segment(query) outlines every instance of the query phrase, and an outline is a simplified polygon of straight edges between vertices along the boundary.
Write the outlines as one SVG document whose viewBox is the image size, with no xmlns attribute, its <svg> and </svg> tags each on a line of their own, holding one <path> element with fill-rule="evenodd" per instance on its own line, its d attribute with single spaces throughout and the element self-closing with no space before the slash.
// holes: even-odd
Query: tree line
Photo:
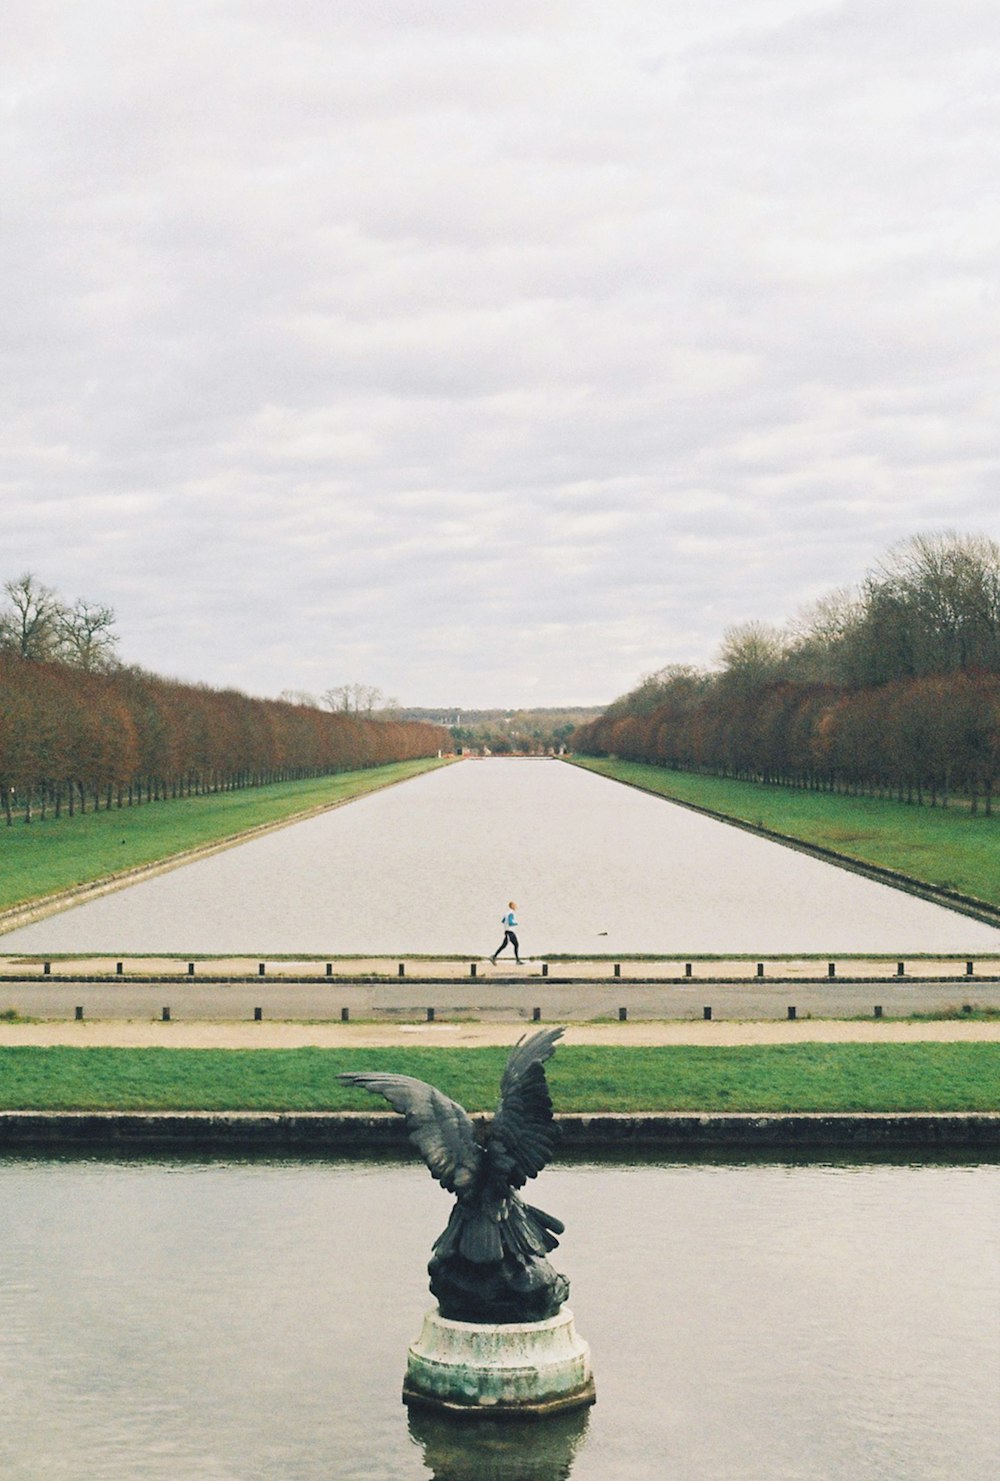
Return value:
<svg viewBox="0 0 1000 1481">
<path fill-rule="evenodd" d="M 675 664 L 650 675 L 572 737 L 574 749 L 583 754 L 612 755 L 671 767 L 772 784 L 895 797 L 902 801 L 945 806 L 956 791 L 990 813 L 1000 765 L 1000 546 L 990 539 L 949 533 L 916 536 L 889 551 L 856 590 L 828 595 L 784 629 L 753 622 L 727 630 L 715 671 Z"/>
<path fill-rule="evenodd" d="M 452 747 L 445 727 L 374 719 L 355 712 L 332 712 L 293 702 L 252 698 L 239 692 L 181 683 L 118 664 L 109 645 L 101 661 L 66 661 L 57 601 L 51 593 L 38 612 L 38 584 L 30 577 L 29 604 L 10 603 L 0 628 L 0 791 L 6 823 L 92 809 L 132 806 L 199 793 L 224 791 L 431 756 Z M 23 579 L 6 587 L 24 594 Z"/>
</svg>

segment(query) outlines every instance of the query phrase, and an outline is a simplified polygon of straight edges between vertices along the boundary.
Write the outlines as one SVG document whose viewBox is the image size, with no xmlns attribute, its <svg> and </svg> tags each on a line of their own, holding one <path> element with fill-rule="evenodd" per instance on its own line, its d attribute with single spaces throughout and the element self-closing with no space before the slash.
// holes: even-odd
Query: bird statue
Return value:
<svg viewBox="0 0 1000 1481">
<path fill-rule="evenodd" d="M 428 1270 L 431 1288 L 443 1317 L 459 1321 L 494 1324 L 542 1321 L 556 1314 L 569 1294 L 569 1283 L 547 1260 L 565 1226 L 554 1217 L 520 1199 L 516 1191 L 548 1163 L 559 1135 L 543 1067 L 565 1030 L 556 1027 L 520 1039 L 510 1053 L 503 1072 L 498 1107 L 481 1141 L 471 1118 L 459 1104 L 425 1082 L 409 1076 L 378 1072 L 339 1073 L 338 1080 L 382 1096 L 404 1117 L 409 1136 L 437 1181 L 457 1198 L 446 1227 L 434 1243 Z"/>
</svg>

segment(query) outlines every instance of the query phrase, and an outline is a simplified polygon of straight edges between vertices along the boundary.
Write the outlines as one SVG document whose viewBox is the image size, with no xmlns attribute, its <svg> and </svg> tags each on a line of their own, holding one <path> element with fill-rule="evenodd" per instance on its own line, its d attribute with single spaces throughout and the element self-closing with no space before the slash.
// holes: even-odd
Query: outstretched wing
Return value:
<svg viewBox="0 0 1000 1481">
<path fill-rule="evenodd" d="M 503 1161 L 503 1169 L 511 1187 L 520 1187 L 543 1168 L 550 1159 L 561 1132 L 553 1119 L 553 1110 L 543 1066 L 554 1053 L 556 1042 L 565 1033 L 562 1027 L 542 1031 L 518 1041 L 508 1058 L 501 1081 L 500 1100 L 491 1127 L 491 1161 Z"/>
<path fill-rule="evenodd" d="M 446 1190 L 460 1195 L 475 1184 L 484 1152 L 475 1137 L 473 1123 L 461 1106 L 430 1085 L 414 1077 L 378 1072 L 348 1072 L 336 1075 L 338 1080 L 383 1096 L 404 1117 L 410 1139 L 420 1152 L 432 1174 Z"/>
</svg>

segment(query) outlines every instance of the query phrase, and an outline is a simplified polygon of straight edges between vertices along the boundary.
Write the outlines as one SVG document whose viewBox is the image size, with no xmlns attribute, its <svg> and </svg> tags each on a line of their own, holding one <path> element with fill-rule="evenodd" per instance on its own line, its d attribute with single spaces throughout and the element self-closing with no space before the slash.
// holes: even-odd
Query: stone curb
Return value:
<svg viewBox="0 0 1000 1481">
<path fill-rule="evenodd" d="M 556 1117 L 563 1131 L 562 1149 L 568 1154 L 612 1153 L 618 1156 L 653 1152 L 684 1156 L 718 1153 L 808 1155 L 908 1154 L 935 1155 L 973 1154 L 1000 1158 L 1000 1112 L 899 1113 L 614 1113 L 564 1114 Z M 0 1113 L 0 1153 L 146 1155 L 168 1153 L 255 1156 L 304 1155 L 334 1157 L 410 1151 L 404 1120 L 390 1113 L 338 1112 L 59 1112 L 9 1111 Z"/>
</svg>

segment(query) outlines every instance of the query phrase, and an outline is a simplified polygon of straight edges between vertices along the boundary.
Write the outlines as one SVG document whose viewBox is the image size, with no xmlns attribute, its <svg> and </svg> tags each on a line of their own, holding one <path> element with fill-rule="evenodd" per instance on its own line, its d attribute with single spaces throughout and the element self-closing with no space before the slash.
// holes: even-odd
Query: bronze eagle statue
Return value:
<svg viewBox="0 0 1000 1481">
<path fill-rule="evenodd" d="M 564 1029 L 555 1027 L 521 1039 L 512 1050 L 503 1071 L 498 1108 L 480 1141 L 475 1124 L 462 1106 L 425 1082 L 409 1076 L 378 1072 L 339 1073 L 338 1080 L 383 1096 L 404 1117 L 408 1133 L 436 1180 L 457 1198 L 446 1228 L 434 1243 L 428 1270 L 431 1290 L 445 1319 L 492 1324 L 543 1320 L 554 1315 L 568 1296 L 569 1283 L 546 1259 L 565 1227 L 558 1219 L 523 1201 L 516 1192 L 548 1163 L 560 1134 L 543 1069 Z"/>
</svg>

